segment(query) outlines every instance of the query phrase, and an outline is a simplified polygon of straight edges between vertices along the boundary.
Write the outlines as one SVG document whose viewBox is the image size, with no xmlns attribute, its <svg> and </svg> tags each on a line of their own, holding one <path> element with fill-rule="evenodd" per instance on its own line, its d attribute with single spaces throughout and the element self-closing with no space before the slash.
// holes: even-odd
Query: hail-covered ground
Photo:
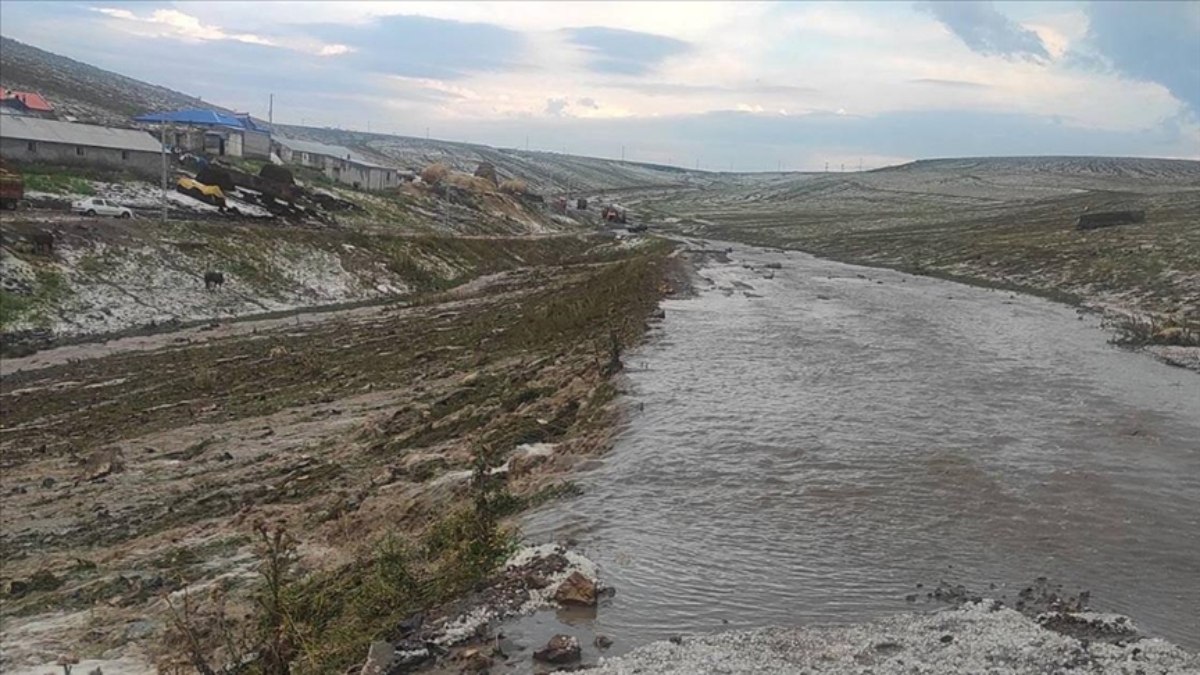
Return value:
<svg viewBox="0 0 1200 675">
<path fill-rule="evenodd" d="M 847 625 L 763 629 L 685 637 L 649 644 L 620 657 L 604 659 L 590 672 L 601 675 L 721 673 L 727 675 L 755 674 L 796 675 L 897 675 L 915 673 L 927 675 L 957 675 L 977 672 L 992 675 L 1024 675 L 1033 673 L 1139 675 L 1186 675 L 1200 673 L 1200 658 L 1159 639 L 1139 637 L 1133 624 L 1123 616 L 1085 613 L 1029 616 L 987 600 L 929 614 L 902 614 L 875 622 Z"/>
</svg>

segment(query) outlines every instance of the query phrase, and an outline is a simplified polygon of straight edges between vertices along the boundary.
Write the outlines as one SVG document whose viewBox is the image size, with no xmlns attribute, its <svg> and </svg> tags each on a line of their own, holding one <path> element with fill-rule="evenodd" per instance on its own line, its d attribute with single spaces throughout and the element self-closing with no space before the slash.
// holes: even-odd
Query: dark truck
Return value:
<svg viewBox="0 0 1200 675">
<path fill-rule="evenodd" d="M 17 172 L 8 168 L 0 161 L 0 208 L 12 210 L 17 209 L 24 197 L 24 184 L 22 176 Z"/>
</svg>

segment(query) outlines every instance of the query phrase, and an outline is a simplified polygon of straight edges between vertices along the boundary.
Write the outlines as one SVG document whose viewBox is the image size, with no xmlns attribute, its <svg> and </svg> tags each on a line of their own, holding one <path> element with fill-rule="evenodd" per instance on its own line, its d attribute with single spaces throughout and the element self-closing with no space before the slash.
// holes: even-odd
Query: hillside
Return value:
<svg viewBox="0 0 1200 675">
<path fill-rule="evenodd" d="M 196 98 L 161 86 L 153 85 L 40 49 L 0 35 L 0 85 L 18 90 L 27 89 L 37 91 L 48 97 L 62 113 L 85 121 L 111 125 L 126 125 L 130 117 L 151 111 L 195 107 L 214 107 Z"/>
<path fill-rule="evenodd" d="M 1200 162 L 1156 159 L 1073 157 L 931 159 L 864 173 L 718 177 L 702 189 L 647 191 L 622 198 L 659 226 L 685 233 L 799 249 L 848 262 L 889 267 L 1037 293 L 1123 313 L 1172 317 L 1164 320 L 1200 323 Z M 1139 208 L 1147 213 L 1146 223 L 1083 232 L 1074 227 L 1081 213 Z"/>
<path fill-rule="evenodd" d="M 491 162 L 501 178 L 519 178 L 526 181 L 534 191 L 549 193 L 609 190 L 636 187 L 680 187 L 711 174 L 664 166 L 555 153 L 498 148 L 476 144 L 332 129 L 277 125 L 278 133 L 291 137 L 351 147 L 388 164 L 417 171 L 435 162 L 440 162 L 460 171 L 471 172 L 482 162 Z"/>
</svg>

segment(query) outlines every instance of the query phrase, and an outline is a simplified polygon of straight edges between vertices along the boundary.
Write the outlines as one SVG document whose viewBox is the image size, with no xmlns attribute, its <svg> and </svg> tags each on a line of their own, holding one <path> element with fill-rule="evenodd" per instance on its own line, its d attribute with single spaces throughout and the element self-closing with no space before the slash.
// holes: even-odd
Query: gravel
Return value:
<svg viewBox="0 0 1200 675">
<path fill-rule="evenodd" d="M 1036 620 L 988 600 L 930 614 L 904 614 L 865 624 L 764 629 L 706 635 L 653 643 L 616 658 L 601 659 L 599 667 L 588 672 L 595 675 L 732 673 L 784 673 L 877 675 L 922 673 L 926 675 L 975 673 L 993 675 L 1040 673 L 1096 673 L 1160 675 L 1200 674 L 1200 658 L 1162 640 L 1127 637 L 1131 622 L 1111 614 L 1101 618 L 1115 626 L 1110 639 L 1079 639 L 1044 628 Z"/>
</svg>

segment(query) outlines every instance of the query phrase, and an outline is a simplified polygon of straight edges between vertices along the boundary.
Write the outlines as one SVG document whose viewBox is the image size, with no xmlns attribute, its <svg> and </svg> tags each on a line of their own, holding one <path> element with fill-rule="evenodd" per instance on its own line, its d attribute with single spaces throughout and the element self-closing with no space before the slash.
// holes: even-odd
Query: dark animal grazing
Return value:
<svg viewBox="0 0 1200 675">
<path fill-rule="evenodd" d="M 1077 230 L 1087 230 L 1120 225 L 1141 223 L 1145 221 L 1145 210 L 1130 210 L 1128 211 L 1118 211 L 1087 213 L 1080 215 L 1077 221 Z"/>
<path fill-rule="evenodd" d="M 220 288 L 224 282 L 224 276 L 222 272 L 215 272 L 211 271 L 204 274 L 204 281 L 206 290 L 211 290 L 215 287 Z"/>
<path fill-rule="evenodd" d="M 587 210 L 588 206 L 588 200 L 584 198 L 578 198 L 576 205 L 577 210 Z"/>
<path fill-rule="evenodd" d="M 48 255 L 53 252 L 54 242 L 54 234 L 50 232 L 35 232 L 32 236 L 32 240 L 35 254 L 44 254 Z"/>
</svg>

